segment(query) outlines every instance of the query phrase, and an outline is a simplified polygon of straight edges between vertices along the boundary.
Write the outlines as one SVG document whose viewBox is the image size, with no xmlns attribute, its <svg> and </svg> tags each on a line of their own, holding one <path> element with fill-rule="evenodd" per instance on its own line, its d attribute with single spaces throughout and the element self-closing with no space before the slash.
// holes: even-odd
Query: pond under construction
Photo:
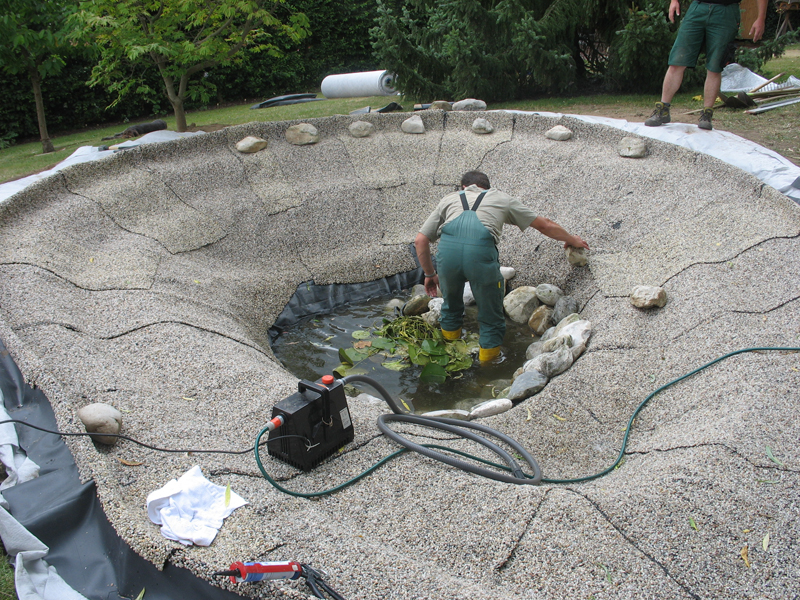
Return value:
<svg viewBox="0 0 800 600">
<path fill-rule="evenodd" d="M 420 381 L 423 366 L 414 365 L 406 358 L 401 369 L 392 366 L 397 362 L 385 351 L 372 354 L 351 367 L 346 373 L 366 375 L 378 381 L 395 398 L 410 401 L 416 412 L 453 409 L 469 410 L 480 402 L 494 398 L 510 384 L 513 372 L 524 363 L 527 346 L 536 339 L 527 324 L 518 324 L 506 318 L 507 329 L 503 347 L 503 358 L 498 362 L 482 365 L 476 359 L 470 368 L 451 373 L 443 383 Z M 274 354 L 288 370 L 301 379 L 315 381 L 324 375 L 333 373 L 342 366 L 339 350 L 376 337 L 375 331 L 383 325 L 385 320 L 394 319 L 398 315 L 386 307 L 393 298 L 409 299 L 409 292 L 404 295 L 386 295 L 335 308 L 328 314 L 305 317 L 282 333 L 274 341 L 272 347 Z M 478 333 L 477 310 L 475 305 L 466 307 L 464 328 L 467 333 Z M 369 332 L 369 339 L 363 334 L 353 332 Z"/>
</svg>

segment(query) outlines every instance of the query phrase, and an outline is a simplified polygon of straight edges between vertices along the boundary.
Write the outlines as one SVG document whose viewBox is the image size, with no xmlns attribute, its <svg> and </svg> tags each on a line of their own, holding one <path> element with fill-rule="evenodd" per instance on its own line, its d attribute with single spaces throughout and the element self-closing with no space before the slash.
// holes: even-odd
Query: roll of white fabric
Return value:
<svg viewBox="0 0 800 600">
<path fill-rule="evenodd" d="M 321 85 L 321 92 L 327 98 L 345 98 L 394 95 L 396 92 L 393 87 L 395 75 L 385 70 L 331 75 L 324 78 Z"/>
</svg>

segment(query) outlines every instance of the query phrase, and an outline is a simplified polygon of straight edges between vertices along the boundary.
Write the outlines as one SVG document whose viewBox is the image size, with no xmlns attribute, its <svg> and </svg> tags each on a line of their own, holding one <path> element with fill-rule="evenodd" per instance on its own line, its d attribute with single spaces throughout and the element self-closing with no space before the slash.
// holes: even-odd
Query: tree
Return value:
<svg viewBox="0 0 800 600">
<path fill-rule="evenodd" d="M 42 80 L 51 75 L 57 75 L 65 64 L 61 55 L 67 42 L 68 29 L 65 23 L 70 5 L 62 0 L 0 0 L 0 68 L 12 75 L 26 71 L 31 83 L 35 104 L 43 153 L 54 152 L 54 147 L 48 133 L 41 86 Z"/>
<path fill-rule="evenodd" d="M 90 85 L 104 85 L 117 94 L 115 105 L 129 92 L 146 93 L 151 91 L 142 77 L 141 69 L 153 65 L 157 68 L 175 115 L 177 131 L 186 131 L 184 103 L 187 98 L 207 100 L 214 86 L 194 76 L 220 64 L 230 64 L 244 46 L 279 56 L 282 52 L 275 40 L 283 35 L 296 42 L 308 34 L 308 19 L 301 13 L 289 13 L 286 24 L 274 15 L 274 8 L 286 4 L 286 0 L 89 0 L 80 2 L 80 7 L 73 19 L 84 28 L 84 33 L 99 46 L 101 57 L 92 74 Z"/>
<path fill-rule="evenodd" d="M 496 101 L 529 96 L 542 93 L 571 91 L 581 81 L 604 80 L 611 62 L 616 37 L 637 11 L 637 0 L 378 0 L 378 26 L 371 30 L 376 55 L 383 67 L 396 73 L 398 89 L 420 100 L 458 99 L 470 96 Z M 649 0 L 646 5 L 653 15 L 666 8 L 669 0 Z M 627 49 L 632 48 L 641 29 L 630 28 Z M 662 77 L 665 63 L 658 66 Z M 663 13 L 657 17 L 666 24 Z M 668 37 L 674 34 L 674 29 L 666 32 Z M 672 38 L 665 40 L 668 50 Z"/>
</svg>

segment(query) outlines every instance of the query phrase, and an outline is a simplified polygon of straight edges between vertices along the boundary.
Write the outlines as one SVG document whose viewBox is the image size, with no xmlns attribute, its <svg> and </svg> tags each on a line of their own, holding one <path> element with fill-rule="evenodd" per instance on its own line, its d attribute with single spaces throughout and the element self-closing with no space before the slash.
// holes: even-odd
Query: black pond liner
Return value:
<svg viewBox="0 0 800 600">
<path fill-rule="evenodd" d="M 334 309 L 349 303 L 359 303 L 383 295 L 393 294 L 401 290 L 408 289 L 422 281 L 422 268 L 416 269 L 369 282 L 346 284 L 316 285 L 310 282 L 300 284 L 292 297 L 269 330 L 270 343 L 273 343 L 278 336 L 304 318 L 312 316 L 331 313 Z"/>
<path fill-rule="evenodd" d="M 146 600 L 174 600 L 183 598 L 197 600 L 245 600 L 242 596 L 213 586 L 196 576 L 189 570 L 166 563 L 162 572 L 135 552 L 116 532 L 108 520 L 97 497 L 94 480 L 81 484 L 73 456 L 60 436 L 43 432 L 15 423 L 20 446 L 40 468 L 40 477 L 2 491 L 10 506 L 10 513 L 29 531 L 50 548 L 45 560 L 54 567 L 67 584 L 90 600 L 119 600 L 137 597 L 144 587 Z M 17 366 L 0 339 L 0 385 L 9 417 L 52 430 L 58 430 L 51 404 L 44 393 L 27 385 Z"/>
</svg>

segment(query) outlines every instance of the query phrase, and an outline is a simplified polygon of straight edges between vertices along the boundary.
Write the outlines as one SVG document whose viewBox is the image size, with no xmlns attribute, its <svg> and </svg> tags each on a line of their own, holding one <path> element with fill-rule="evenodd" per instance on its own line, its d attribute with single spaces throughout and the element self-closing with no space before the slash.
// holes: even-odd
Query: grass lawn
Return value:
<svg viewBox="0 0 800 600">
<path fill-rule="evenodd" d="M 252 103 L 194 111 L 187 114 L 187 122 L 196 129 L 258 121 L 274 121 L 304 119 L 348 113 L 368 105 L 378 109 L 394 100 L 401 104 L 405 112 L 412 112 L 414 103 L 403 98 L 385 97 L 338 99 L 253 110 L 249 109 Z M 54 167 L 81 146 L 99 146 L 105 144 L 101 139 L 124 130 L 129 124 L 118 124 L 67 134 L 58 134 L 51 137 L 57 152 L 42 155 L 40 142 L 24 143 L 0 150 L 0 183 Z M 643 121 L 649 113 L 656 98 L 653 94 L 641 95 L 598 95 L 535 99 L 492 104 L 489 109 L 511 109 L 590 114 L 620 118 L 632 121 Z M 792 132 L 797 126 L 800 104 L 755 116 L 728 109 L 718 112 L 718 126 L 771 148 L 800 164 L 800 143 L 794 143 Z M 787 48 L 785 55 L 766 64 L 762 73 L 766 78 L 785 73 L 778 81 L 784 81 L 788 74 L 800 78 L 800 43 Z M 686 111 L 701 107 L 701 103 L 693 98 L 701 91 L 677 95 L 673 103 L 680 110 Z M 169 129 L 175 129 L 175 121 L 172 115 L 161 116 L 167 123 Z M 771 132 L 763 126 L 768 122 L 776 124 L 777 132 Z M 779 131 L 785 119 L 786 132 Z M 696 118 L 686 117 L 686 122 L 694 122 Z M 770 143 L 770 137 L 776 140 L 775 148 Z"/>
</svg>

